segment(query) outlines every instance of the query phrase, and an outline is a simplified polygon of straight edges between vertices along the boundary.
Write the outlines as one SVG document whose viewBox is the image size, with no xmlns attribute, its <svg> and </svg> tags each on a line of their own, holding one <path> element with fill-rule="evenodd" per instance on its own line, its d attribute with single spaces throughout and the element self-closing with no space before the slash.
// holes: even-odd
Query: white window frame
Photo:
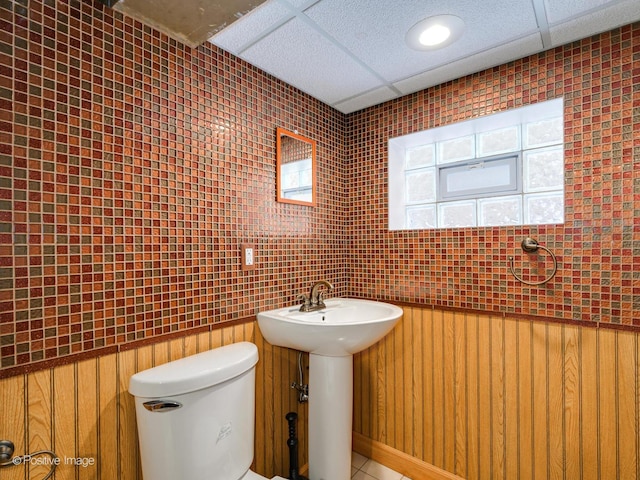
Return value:
<svg viewBox="0 0 640 480">
<path fill-rule="evenodd" d="M 511 154 L 492 157 L 480 158 L 459 162 L 442 164 L 437 166 L 436 186 L 437 192 L 436 198 L 438 202 L 442 202 L 462 199 L 492 197 L 518 193 L 522 192 L 521 154 L 516 152 Z M 498 186 L 481 187 L 471 188 L 459 191 L 451 191 L 447 188 L 449 184 L 448 177 L 458 172 L 463 171 L 473 172 L 477 169 L 482 169 L 486 166 L 507 166 L 509 169 L 509 183 Z"/>
</svg>

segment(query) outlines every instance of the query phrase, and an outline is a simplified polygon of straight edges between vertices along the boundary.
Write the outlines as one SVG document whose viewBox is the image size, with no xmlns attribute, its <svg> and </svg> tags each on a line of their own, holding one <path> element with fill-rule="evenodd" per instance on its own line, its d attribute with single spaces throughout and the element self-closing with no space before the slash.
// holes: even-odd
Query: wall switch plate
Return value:
<svg viewBox="0 0 640 480">
<path fill-rule="evenodd" d="M 241 270 L 251 270 L 255 268 L 255 256 L 256 252 L 254 244 L 241 244 Z"/>
</svg>

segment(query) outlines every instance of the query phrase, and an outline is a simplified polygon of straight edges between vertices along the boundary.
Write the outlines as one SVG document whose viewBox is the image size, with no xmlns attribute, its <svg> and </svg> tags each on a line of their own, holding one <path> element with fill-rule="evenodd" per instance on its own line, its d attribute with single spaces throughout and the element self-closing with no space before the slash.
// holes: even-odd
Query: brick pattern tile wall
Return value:
<svg viewBox="0 0 640 480">
<path fill-rule="evenodd" d="M 349 220 L 355 238 L 350 262 L 353 267 L 351 290 L 365 296 L 383 295 L 392 300 L 513 314 L 524 314 L 578 321 L 640 326 L 640 23 L 625 27 L 450 82 L 350 115 L 348 123 L 349 198 L 354 199 Z M 563 96 L 565 107 L 565 225 L 553 226 L 472 228 L 390 232 L 387 228 L 387 141 L 394 137 Z M 521 252 L 520 241 L 530 235 L 555 252 L 559 261 L 558 275 L 544 287 L 529 287 L 518 283 L 508 271 L 508 257 L 513 255 L 516 269 L 533 282 L 550 273 L 551 261 L 546 255 L 529 257 Z"/>
<path fill-rule="evenodd" d="M 207 43 L 194 50 L 99 4 L 74 0 L 10 0 L 0 3 L 0 317 L 1 368 L 15 366 L 219 322 L 253 316 L 259 308 L 283 306 L 321 277 L 333 280 L 340 295 L 347 283 L 344 176 L 344 115 Z M 318 141 L 318 206 L 312 208 L 275 202 L 276 126 L 294 130 Z M 240 243 L 255 243 L 257 269 L 247 272 L 240 271 Z"/>
<path fill-rule="evenodd" d="M 0 368 L 11 368 L 217 323 L 252 317 L 259 309 L 289 304 L 316 279 L 327 278 L 337 286 L 335 294 L 611 325 L 640 325 L 640 61 L 640 25 L 636 24 L 488 70 L 346 116 L 209 44 L 193 50 L 96 2 L 72 0 L 6 0 L 0 8 Z M 566 224 L 559 226 L 478 228 L 407 232 L 387 231 L 387 140 L 399 135 L 561 96 L 565 98 Z M 313 208 L 275 202 L 275 127 L 296 130 L 318 142 L 318 205 Z M 560 266 L 557 277 L 544 287 L 523 287 L 508 272 L 508 257 L 513 254 L 524 273 L 536 277 L 535 260 L 521 254 L 518 243 L 529 234 L 556 252 Z M 255 243 L 257 269 L 240 271 L 240 243 Z"/>
</svg>

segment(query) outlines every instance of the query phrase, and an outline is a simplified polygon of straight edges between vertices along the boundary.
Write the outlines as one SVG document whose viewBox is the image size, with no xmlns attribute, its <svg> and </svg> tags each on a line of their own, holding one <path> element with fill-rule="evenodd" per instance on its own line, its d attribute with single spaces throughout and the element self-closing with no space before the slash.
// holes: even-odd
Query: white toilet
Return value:
<svg viewBox="0 0 640 480">
<path fill-rule="evenodd" d="M 254 453 L 255 381 L 255 366 L 258 360 L 257 346 L 249 342 L 240 342 L 170 362 L 135 374 L 130 378 L 129 391 L 135 397 L 136 411 L 143 475 L 145 480 L 266 480 L 265 478 L 249 470 Z"/>
</svg>

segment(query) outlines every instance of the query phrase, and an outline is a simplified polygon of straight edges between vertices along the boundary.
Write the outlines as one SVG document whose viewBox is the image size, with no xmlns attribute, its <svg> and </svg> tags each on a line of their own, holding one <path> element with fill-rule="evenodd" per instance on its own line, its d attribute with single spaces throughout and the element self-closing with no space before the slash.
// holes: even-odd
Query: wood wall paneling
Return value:
<svg viewBox="0 0 640 480">
<path fill-rule="evenodd" d="M 75 425 L 75 432 L 78 444 L 77 453 L 77 458 L 95 458 L 95 464 L 77 469 L 78 480 L 90 480 L 99 478 L 99 466 L 100 462 L 99 451 L 99 432 L 98 428 L 99 410 L 99 388 L 98 359 L 89 359 L 76 364 L 76 382 L 74 386 L 77 407 L 76 408 L 77 415 Z"/>
<path fill-rule="evenodd" d="M 638 333 L 418 308 L 405 308 L 403 320 L 384 340 L 354 357 L 354 448 L 414 478 L 519 479 L 639 479 L 640 370 L 638 366 L 640 351 Z M 299 405 L 289 383 L 297 378 L 297 353 L 268 345 L 254 324 L 244 324 L 0 380 L 0 437 L 15 441 L 16 453 L 53 448 L 60 457 L 96 458 L 96 464 L 85 467 L 60 466 L 54 479 L 88 479 L 141 480 L 133 400 L 127 390 L 131 374 L 185 355 L 244 340 L 254 341 L 260 350 L 256 387 L 256 443 L 254 469 L 265 476 L 288 475 L 286 412 L 297 411 L 301 466 L 307 462 L 306 405 Z M 49 470 L 42 466 L 17 466 L 0 470 L 2 480 L 41 478 Z"/>
<path fill-rule="evenodd" d="M 49 448 L 52 443 L 52 411 L 51 404 L 52 402 L 51 373 L 48 369 L 31 374 L 27 379 L 27 417 L 28 445 L 29 451 L 37 451 Z M 33 478 L 44 477 L 49 471 L 51 467 L 44 465 L 37 465 L 32 462 L 24 464 L 28 471 L 28 475 Z"/>
<path fill-rule="evenodd" d="M 563 387 L 564 398 L 562 402 L 563 412 L 563 425 L 564 431 L 563 438 L 564 466 L 563 471 L 567 478 L 581 478 L 580 463 L 580 427 L 581 409 L 580 386 L 580 365 L 581 347 L 578 327 L 567 327 L 563 330 L 563 348 L 564 352 L 563 359 L 564 376 Z M 566 441 L 566 439 L 578 439 L 578 441 Z"/>
<path fill-rule="evenodd" d="M 520 412 L 518 383 L 519 379 L 518 365 L 519 357 L 519 345 L 517 332 L 518 322 L 505 319 L 502 340 L 504 356 L 503 365 L 503 381 L 504 415 L 503 419 L 504 425 L 504 478 L 519 478 L 519 444 L 518 429 Z M 507 419 L 517 419 L 517 422 L 507 422 Z"/>
<path fill-rule="evenodd" d="M 639 437 L 640 415 L 640 392 L 639 388 L 640 372 L 638 368 L 638 335 L 627 332 L 616 332 L 618 342 L 616 350 L 617 358 L 617 364 L 616 373 L 618 384 L 617 390 L 618 394 L 618 416 L 620 420 L 618 431 L 618 455 L 617 462 L 620 468 L 619 473 L 620 478 L 640 478 L 639 461 L 639 452 L 640 442 Z"/>
<path fill-rule="evenodd" d="M 118 469 L 120 478 L 127 479 L 134 479 L 137 477 L 138 465 L 138 440 L 135 413 L 135 403 L 134 398 L 128 391 L 129 378 L 138 371 L 137 353 L 134 349 L 129 351 L 121 352 L 118 357 L 118 394 L 116 398 L 116 403 L 118 407 L 118 447 L 120 451 Z"/>
<path fill-rule="evenodd" d="M 20 454 L 26 451 L 26 422 L 27 418 L 26 399 L 26 376 L 16 376 L 0 380 L 0 417 L 0 439 L 5 440 L 9 440 L 14 443 L 16 454 Z M 3 480 L 25 480 L 25 472 L 23 467 L 6 467 L 0 470 Z"/>
<path fill-rule="evenodd" d="M 355 356 L 355 386 L 363 391 L 356 395 L 354 405 L 354 447 L 362 449 L 360 453 L 389 463 L 411 478 L 446 478 L 442 471 L 467 479 L 613 479 L 630 480 L 639 478 L 640 370 L 638 366 L 639 342 L 638 333 L 565 324 L 406 307 L 400 324 L 384 340 Z M 381 401 L 371 402 L 366 385 L 372 385 Z M 406 463 L 406 454 L 417 461 Z"/>
<path fill-rule="evenodd" d="M 262 339 L 253 322 L 220 329 L 109 355 L 0 380 L 0 438 L 14 441 L 17 456 L 40 449 L 53 449 L 62 461 L 55 474 L 54 480 L 143 480 L 139 458 L 134 399 L 128 392 L 128 380 L 134 373 L 188 355 L 244 340 L 255 342 L 259 349 L 260 359 L 257 368 L 256 397 L 256 433 L 254 470 L 267 477 L 288 475 L 289 453 L 286 444 L 288 434 L 285 413 L 295 410 L 298 414 L 299 457 L 301 466 L 307 462 L 306 405 L 299 406 L 294 391 L 289 388 L 290 382 L 297 379 L 297 352 L 271 346 Z M 0 470 L 0 480 L 41 479 L 49 470 L 49 466 L 9 466 Z M 95 464 L 82 467 L 63 462 L 75 458 L 95 459 Z"/>
<path fill-rule="evenodd" d="M 615 352 L 617 335 L 615 331 L 602 331 L 599 336 L 598 349 L 598 370 L 597 374 L 599 405 L 597 421 L 599 425 L 599 438 L 600 442 L 598 456 L 600 461 L 599 468 L 599 474 L 605 478 L 618 478 L 617 452 L 619 447 L 616 432 L 616 421 L 618 417 L 616 370 L 616 356 Z"/>
<path fill-rule="evenodd" d="M 118 479 L 121 454 L 118 431 L 120 424 L 118 414 L 118 355 L 114 354 L 98 358 L 98 416 L 97 421 L 99 448 L 97 456 L 99 468 L 99 479 Z M 127 431 L 128 436 L 134 436 L 134 431 Z"/>
<path fill-rule="evenodd" d="M 599 403 L 597 395 L 598 389 L 598 331 L 594 329 L 583 329 L 580 333 L 581 342 L 580 389 L 581 406 L 580 433 L 579 437 L 580 441 L 581 455 L 579 462 L 581 469 L 581 477 L 585 480 L 599 479 L 599 425 L 597 420 Z"/>
<path fill-rule="evenodd" d="M 77 417 L 76 402 L 76 389 L 71 387 L 75 386 L 76 370 L 74 364 L 70 364 L 56 368 L 52 371 L 53 383 L 53 414 L 52 429 L 54 434 L 52 445 L 55 452 L 62 460 L 62 464 L 56 468 L 56 480 L 76 480 L 74 464 L 69 464 L 67 459 L 78 458 L 77 450 L 75 422 Z"/>
</svg>

